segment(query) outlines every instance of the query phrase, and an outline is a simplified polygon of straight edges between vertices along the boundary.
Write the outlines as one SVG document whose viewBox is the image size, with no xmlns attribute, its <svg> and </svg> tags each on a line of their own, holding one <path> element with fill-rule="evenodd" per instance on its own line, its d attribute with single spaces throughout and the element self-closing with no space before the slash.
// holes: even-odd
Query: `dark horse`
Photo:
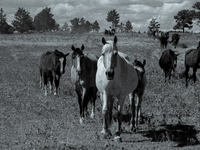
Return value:
<svg viewBox="0 0 200 150">
<path fill-rule="evenodd" d="M 200 41 L 198 46 L 197 49 L 191 49 L 187 51 L 186 50 L 185 57 L 185 69 L 186 85 L 187 88 L 188 84 L 188 73 L 191 66 L 193 69 L 193 79 L 195 84 L 196 78 L 196 72 L 199 67 L 200 69 Z"/>
<path fill-rule="evenodd" d="M 139 61 L 136 58 L 135 61 L 134 60 L 133 65 L 137 73 L 138 77 L 138 83 L 137 88 L 133 91 L 132 96 L 134 96 L 130 98 L 130 103 L 132 107 L 132 115 L 133 113 L 131 120 L 131 129 L 135 128 L 134 130 L 136 131 L 137 128 L 141 117 L 141 110 L 142 96 L 143 96 L 147 81 L 146 78 L 145 67 L 146 61 L 144 58 L 143 63 Z M 134 98 L 136 93 L 137 96 L 135 100 Z"/>
<path fill-rule="evenodd" d="M 85 114 L 84 116 L 84 111 L 87 110 L 87 106 L 90 99 L 91 99 L 91 102 L 93 102 L 92 108 L 92 112 L 91 116 L 92 118 L 94 117 L 95 109 L 95 103 L 97 91 L 97 89 L 95 81 L 95 77 L 97 69 L 97 58 L 95 55 L 91 54 L 83 54 L 84 46 L 83 44 L 80 50 L 80 48 L 76 48 L 72 45 L 71 49 L 73 50 L 72 57 L 71 77 L 71 81 L 74 83 L 74 87 L 78 97 L 78 101 L 80 109 L 80 122 L 81 124 L 84 120 Z"/>
<path fill-rule="evenodd" d="M 165 83 L 166 81 L 167 76 L 169 76 L 169 81 L 171 78 L 171 73 L 173 70 L 175 74 L 175 69 L 177 65 L 177 58 L 178 60 L 177 56 L 180 54 L 176 54 L 175 51 L 174 51 L 170 49 L 166 50 L 162 53 L 162 54 L 159 60 L 159 64 L 161 68 L 161 70 L 162 68 L 165 74 Z"/>
<path fill-rule="evenodd" d="M 66 58 L 69 54 L 70 53 L 64 54 L 56 49 L 55 51 L 47 52 L 41 56 L 39 64 L 40 74 L 40 86 L 42 89 L 42 76 L 44 80 L 45 94 L 46 97 L 47 95 L 47 83 L 49 78 L 51 84 L 50 85 L 50 94 L 53 90 L 53 79 L 55 83 L 56 91 L 54 93 L 55 96 L 58 92 L 59 81 L 62 74 L 64 74 L 65 70 L 66 60 Z"/>
</svg>

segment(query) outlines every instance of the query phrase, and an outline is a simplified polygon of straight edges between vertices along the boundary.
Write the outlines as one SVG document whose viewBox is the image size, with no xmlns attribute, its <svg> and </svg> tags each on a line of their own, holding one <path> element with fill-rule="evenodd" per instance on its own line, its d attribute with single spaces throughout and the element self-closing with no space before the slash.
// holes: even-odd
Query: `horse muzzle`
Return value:
<svg viewBox="0 0 200 150">
<path fill-rule="evenodd" d="M 79 74 L 77 75 L 81 75 L 82 74 L 82 70 L 81 69 L 77 69 L 76 72 Z"/>
<path fill-rule="evenodd" d="M 114 74 L 115 74 L 113 70 L 109 70 L 111 71 L 106 71 L 105 73 L 108 80 L 110 80 L 114 79 Z"/>
</svg>

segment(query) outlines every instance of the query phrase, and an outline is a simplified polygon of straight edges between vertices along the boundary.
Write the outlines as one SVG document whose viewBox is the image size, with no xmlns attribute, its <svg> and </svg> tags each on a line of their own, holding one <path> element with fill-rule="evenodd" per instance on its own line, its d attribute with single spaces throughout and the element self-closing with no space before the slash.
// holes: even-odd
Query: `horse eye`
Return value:
<svg viewBox="0 0 200 150">
<path fill-rule="evenodd" d="M 102 56 L 104 56 L 104 53 L 102 53 Z"/>
<path fill-rule="evenodd" d="M 115 50 L 114 55 L 117 55 L 119 53 L 116 51 Z"/>
</svg>

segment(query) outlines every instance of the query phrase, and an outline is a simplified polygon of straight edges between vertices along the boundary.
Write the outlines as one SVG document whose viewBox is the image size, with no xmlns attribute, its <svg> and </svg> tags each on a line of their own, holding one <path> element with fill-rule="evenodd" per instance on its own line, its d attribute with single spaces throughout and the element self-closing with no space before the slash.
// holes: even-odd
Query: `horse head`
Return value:
<svg viewBox="0 0 200 150">
<path fill-rule="evenodd" d="M 115 36 L 113 41 L 106 41 L 104 37 L 102 39 L 103 46 L 102 51 L 103 62 L 104 66 L 106 69 L 105 73 L 108 80 L 110 80 L 114 79 L 114 74 L 115 74 L 114 70 L 117 65 L 117 60 L 118 50 L 116 45 L 117 41 L 117 37 Z"/>
<path fill-rule="evenodd" d="M 66 59 L 66 58 L 69 54 L 70 53 L 65 54 L 61 52 L 56 49 L 54 52 L 55 56 L 56 55 L 58 59 L 57 58 L 57 63 L 55 64 L 57 64 L 56 68 L 59 73 L 60 71 L 60 74 L 64 74 L 65 73 Z"/>
<path fill-rule="evenodd" d="M 84 48 L 84 47 L 83 43 L 80 50 L 80 48 L 76 48 L 72 45 L 71 49 L 73 50 L 72 57 L 72 64 L 76 69 L 77 73 L 80 75 L 82 72 L 82 64 L 84 63 L 82 63 L 84 56 L 83 52 Z"/>
</svg>

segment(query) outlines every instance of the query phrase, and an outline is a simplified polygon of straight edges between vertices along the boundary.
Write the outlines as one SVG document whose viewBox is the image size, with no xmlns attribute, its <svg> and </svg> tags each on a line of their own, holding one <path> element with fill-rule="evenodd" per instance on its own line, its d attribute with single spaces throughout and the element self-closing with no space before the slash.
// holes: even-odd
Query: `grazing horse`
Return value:
<svg viewBox="0 0 200 150">
<path fill-rule="evenodd" d="M 180 37 L 180 35 L 178 34 L 173 34 L 171 39 L 173 39 L 169 42 L 172 43 L 174 46 L 175 49 L 179 41 Z"/>
<path fill-rule="evenodd" d="M 161 70 L 162 68 L 165 74 L 165 83 L 166 81 L 167 76 L 169 76 L 169 81 L 171 78 L 171 74 L 172 70 L 173 70 L 175 74 L 175 69 L 177 65 L 177 56 L 180 54 L 176 54 L 175 51 L 174 51 L 170 49 L 166 50 L 165 50 L 162 54 L 159 60 L 159 64 L 161 68 Z"/>
<path fill-rule="evenodd" d="M 115 140 L 120 141 L 121 141 L 121 137 L 120 136 L 121 132 L 122 116 L 122 110 L 124 103 L 126 95 L 131 94 L 132 96 L 132 93 L 136 88 L 138 84 L 138 78 L 137 73 L 129 59 L 127 55 L 121 52 L 119 52 L 117 46 L 116 47 L 117 41 L 117 37 L 115 36 L 113 41 L 106 41 L 104 37 L 102 39 L 103 46 L 102 49 L 102 56 L 98 59 L 97 66 L 96 81 L 96 85 L 100 93 L 100 96 L 103 103 L 102 113 L 103 115 L 103 128 L 101 133 L 106 137 L 107 135 L 111 135 L 111 133 L 109 129 L 108 129 L 111 124 L 112 118 L 112 113 L 113 103 L 114 99 L 117 99 L 117 112 L 118 128 L 117 128 Z"/>
<path fill-rule="evenodd" d="M 92 111 L 91 118 L 94 118 L 95 108 L 95 102 L 96 98 L 97 90 L 95 82 L 95 77 L 97 69 L 97 58 L 95 55 L 91 54 L 83 54 L 84 46 L 83 44 L 80 50 L 80 48 L 76 48 L 72 45 L 71 49 L 73 50 L 72 57 L 71 56 L 72 61 L 71 72 L 71 81 L 73 82 L 75 91 L 76 91 L 78 97 L 78 101 L 80 109 L 80 122 L 81 124 L 84 120 L 85 114 L 84 116 L 84 111 L 87 110 L 87 106 L 90 99 L 93 104 L 92 107 Z"/>
<path fill-rule="evenodd" d="M 135 60 L 133 63 L 133 65 L 136 71 L 138 76 L 138 81 L 139 79 L 137 87 L 133 92 L 132 95 L 129 96 L 130 100 L 131 100 L 130 103 L 133 109 L 132 110 L 132 115 L 133 113 L 131 120 L 132 124 L 130 125 L 132 126 L 131 129 L 135 128 L 135 132 L 138 126 L 138 122 L 140 121 L 141 114 L 141 110 L 142 96 L 143 96 L 146 84 L 147 80 L 146 82 L 146 78 L 145 67 L 144 69 L 146 62 L 146 60 L 143 60 L 143 63 L 142 63 L 136 59 Z M 135 93 L 137 96 L 136 100 L 134 99 Z"/>
<path fill-rule="evenodd" d="M 196 72 L 199 67 L 200 69 L 200 41 L 198 46 L 197 49 L 191 49 L 187 51 L 186 50 L 185 57 L 185 69 L 186 85 L 187 88 L 188 84 L 188 73 L 191 66 L 193 69 L 193 80 L 195 84 L 196 78 Z"/>
<path fill-rule="evenodd" d="M 58 90 L 59 82 L 61 75 L 64 74 L 65 70 L 66 61 L 66 57 L 70 54 L 69 53 L 65 54 L 57 50 L 56 50 L 52 52 L 47 52 L 41 56 L 39 64 L 40 74 L 40 86 L 42 89 L 42 76 L 44 80 L 45 94 L 46 97 L 47 95 L 47 83 L 49 78 L 51 84 L 50 85 L 50 94 L 53 90 L 53 81 L 54 79 L 56 89 L 54 93 L 54 95 L 56 95 L 58 94 Z"/>
<path fill-rule="evenodd" d="M 167 48 L 168 40 L 169 36 L 169 32 L 161 32 L 161 36 L 159 40 L 160 40 L 160 48 L 162 49 Z"/>
</svg>

